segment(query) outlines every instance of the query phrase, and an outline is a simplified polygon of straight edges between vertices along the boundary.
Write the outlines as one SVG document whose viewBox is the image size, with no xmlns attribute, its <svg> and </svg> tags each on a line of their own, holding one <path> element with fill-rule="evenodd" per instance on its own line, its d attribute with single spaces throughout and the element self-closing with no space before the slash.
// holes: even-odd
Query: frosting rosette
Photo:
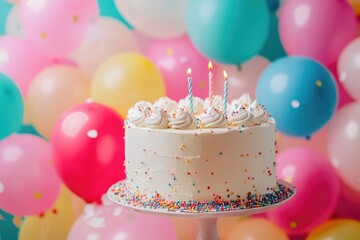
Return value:
<svg viewBox="0 0 360 240">
<path fill-rule="evenodd" d="M 252 101 L 252 100 L 249 94 L 242 94 L 240 98 L 236 99 L 234 99 L 231 103 L 231 107 L 232 109 L 237 106 L 241 106 L 247 108 L 251 105 Z"/>
<path fill-rule="evenodd" d="M 168 128 L 169 122 L 169 115 L 162 109 L 158 108 L 154 108 L 150 115 L 145 119 L 145 126 L 152 129 L 163 129 Z"/>
<path fill-rule="evenodd" d="M 126 121 L 129 126 L 145 127 L 145 125 L 144 123 L 146 118 L 151 112 L 151 110 L 152 106 L 150 102 L 144 101 L 140 101 L 133 106 L 135 107 L 130 108 L 128 112 L 127 121 Z"/>
<path fill-rule="evenodd" d="M 203 102 L 201 98 L 197 97 L 193 97 L 194 115 L 198 115 L 202 112 L 203 106 Z M 190 112 L 190 101 L 189 94 L 185 99 L 181 99 L 178 104 L 178 107 L 181 108 L 185 109 L 188 112 Z"/>
<path fill-rule="evenodd" d="M 153 105 L 155 107 L 162 109 L 168 113 L 171 114 L 176 110 L 177 106 L 177 102 L 173 100 L 168 97 L 162 97 L 158 99 Z"/>
<path fill-rule="evenodd" d="M 196 119 L 193 115 L 181 108 L 178 108 L 176 112 L 173 116 L 173 117 L 169 119 L 170 121 L 169 125 L 170 125 L 171 128 L 176 129 L 195 129 L 196 127 Z"/>
<path fill-rule="evenodd" d="M 260 123 L 267 122 L 269 118 L 269 114 L 268 113 L 263 106 L 259 105 L 257 101 L 256 100 L 249 106 L 249 110 L 253 115 L 253 121 L 256 122 Z"/>
<path fill-rule="evenodd" d="M 213 106 L 211 106 L 205 110 L 199 117 L 201 125 L 205 128 L 219 128 L 226 127 L 228 122 L 227 121 L 227 120 L 223 113 L 217 108 Z"/>
<path fill-rule="evenodd" d="M 223 97 L 220 95 L 214 95 L 212 98 L 212 104 L 210 104 L 210 97 L 206 98 L 204 102 L 204 109 L 208 109 L 209 107 L 213 106 L 218 109 L 222 111 L 223 111 L 224 103 Z M 229 109 L 229 103 L 227 103 L 227 109 Z"/>
<path fill-rule="evenodd" d="M 231 112 L 228 113 L 228 119 L 232 125 L 239 126 L 247 126 L 252 122 L 253 118 L 253 116 L 251 112 L 250 112 L 245 108 L 240 105 L 233 106 Z"/>
</svg>

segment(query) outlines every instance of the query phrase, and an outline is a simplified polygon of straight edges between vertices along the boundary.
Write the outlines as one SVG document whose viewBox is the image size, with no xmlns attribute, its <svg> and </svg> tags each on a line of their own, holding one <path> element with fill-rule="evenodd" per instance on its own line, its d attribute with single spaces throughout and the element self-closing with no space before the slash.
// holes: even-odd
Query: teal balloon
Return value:
<svg viewBox="0 0 360 240">
<path fill-rule="evenodd" d="M 270 17 L 270 28 L 268 36 L 265 44 L 263 48 L 260 53 L 260 55 L 270 60 L 271 61 L 273 61 L 279 58 L 283 57 L 287 55 L 282 45 L 279 34 L 278 25 L 278 18 L 275 13 L 272 13 Z"/>
<path fill-rule="evenodd" d="M 14 240 L 18 239 L 19 228 L 14 224 L 14 216 L 0 209 L 0 240 Z"/>
<path fill-rule="evenodd" d="M 262 73 L 257 84 L 256 94 L 259 102 L 264 105 L 268 111 L 275 119 L 277 129 L 284 134 L 297 137 L 309 137 L 315 132 L 322 128 L 332 117 L 336 110 L 338 99 L 337 87 L 334 79 L 331 73 L 321 63 L 309 58 L 297 56 L 282 58 L 270 64 Z"/>
<path fill-rule="evenodd" d="M 265 0 L 270 11 L 273 12 L 277 11 L 280 6 L 280 0 Z"/>
<path fill-rule="evenodd" d="M 106 16 L 111 17 L 118 20 L 128 27 L 129 29 L 133 29 L 133 28 L 123 17 L 119 12 L 116 7 L 114 1 L 115 0 L 98 0 L 98 4 L 100 9 L 100 15 L 102 16 Z"/>
<path fill-rule="evenodd" d="M 18 88 L 14 82 L 7 76 L 1 73 L 0 74 L 0 139 L 4 138 L 15 132 L 18 132 L 22 125 L 24 110 L 24 106 L 22 96 Z"/>
<path fill-rule="evenodd" d="M 270 18 L 268 7 L 264 0 L 191 0 L 189 8 L 187 21 L 188 29 L 188 33 L 190 38 L 197 49 L 206 56 L 218 62 L 229 64 L 234 64 L 238 65 L 246 61 L 260 52 L 265 42 L 268 35 Z"/>
<path fill-rule="evenodd" d="M 0 0 L 0 35 L 4 35 L 6 32 L 6 23 L 8 15 L 13 5 L 13 4 L 10 3 L 4 0 Z"/>
<path fill-rule="evenodd" d="M 21 134 L 29 134 L 38 136 L 44 138 L 32 125 L 22 125 L 22 126 L 18 133 Z"/>
</svg>

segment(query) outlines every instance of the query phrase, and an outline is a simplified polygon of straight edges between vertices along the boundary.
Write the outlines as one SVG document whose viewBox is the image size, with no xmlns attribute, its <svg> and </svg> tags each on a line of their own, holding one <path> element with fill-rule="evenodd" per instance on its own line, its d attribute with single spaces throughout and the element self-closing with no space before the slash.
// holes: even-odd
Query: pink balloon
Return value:
<svg viewBox="0 0 360 240">
<path fill-rule="evenodd" d="M 357 23 L 355 14 L 352 10 L 350 5 L 345 0 L 287 0 L 280 10 L 279 25 L 280 38 L 285 49 L 289 55 L 303 55 L 311 57 L 327 65 L 336 62 L 342 49 L 353 39 L 357 36 Z"/>
<path fill-rule="evenodd" d="M 24 1 L 26 0 L 20 2 L 20 20 L 27 36 L 32 40 L 40 47 L 49 54 L 54 57 L 65 56 L 69 53 L 77 48 L 85 37 L 89 25 L 92 20 L 95 20 L 99 13 L 98 5 L 96 0 L 38 0 Z"/>
<path fill-rule="evenodd" d="M 263 70 L 268 66 L 270 62 L 265 58 L 260 56 L 256 56 L 251 59 L 243 64 L 239 67 L 234 65 L 221 65 L 219 68 L 226 71 L 228 75 L 229 89 L 228 95 L 229 97 L 229 101 L 240 97 L 244 93 L 249 93 L 252 98 L 256 98 L 256 85 L 259 78 Z M 224 90 L 224 86 L 223 81 L 215 81 L 215 90 L 216 94 L 221 94 L 222 96 Z"/>
<path fill-rule="evenodd" d="M 280 179 L 291 182 L 296 188 L 296 195 L 292 200 L 278 208 L 268 213 L 268 217 L 284 229 L 289 233 L 295 235 L 300 235 L 308 232 L 314 227 L 329 219 L 335 209 L 338 198 L 340 187 L 339 180 L 335 171 L 327 160 L 320 154 L 310 149 L 301 147 L 287 150 L 278 155 L 278 165 L 277 172 Z"/>
<path fill-rule="evenodd" d="M 147 55 L 156 65 L 161 71 L 165 79 L 167 91 L 167 95 L 175 100 L 178 100 L 184 98 L 188 95 L 187 76 L 187 70 L 190 66 L 192 70 L 193 90 L 194 96 L 205 98 L 208 96 L 208 72 L 209 74 L 208 65 L 208 60 L 199 53 L 192 44 L 186 35 L 185 37 L 178 38 L 167 40 L 159 40 L 151 45 L 148 50 Z M 219 81 L 223 82 L 222 77 L 220 79 L 219 75 L 220 69 L 213 63 L 214 82 Z"/>
<path fill-rule="evenodd" d="M 0 142 L 0 208 L 12 214 L 21 216 L 39 214 L 44 212 L 53 205 L 58 195 L 60 188 L 60 180 L 52 163 L 50 144 L 41 138 L 33 135 L 24 134 L 22 135 L 13 135 L 1 141 Z"/>
<path fill-rule="evenodd" d="M 360 105 L 359 101 L 354 103 L 351 103 L 345 106 L 336 113 L 333 119 L 330 123 L 328 141 L 328 149 L 332 164 L 336 169 L 339 175 L 346 184 L 355 191 L 360 193 L 360 186 L 359 182 L 360 178 L 360 166 L 359 162 L 360 154 Z"/>
<path fill-rule="evenodd" d="M 36 75 L 39 72 L 44 68 L 51 65 L 52 61 L 49 57 L 42 52 L 38 47 L 28 40 L 23 38 L 10 36 L 0 37 L 0 71 L 5 73 L 11 77 L 16 83 L 24 96 L 26 92 L 31 81 Z"/>
<path fill-rule="evenodd" d="M 341 54 L 339 58 L 338 67 L 338 72 L 340 77 L 340 81 L 351 96 L 357 100 L 360 100 L 360 80 L 359 82 L 360 68 L 359 60 L 360 58 L 360 38 L 357 38 L 348 44 Z"/>
<path fill-rule="evenodd" d="M 171 223 L 170 219 L 161 217 L 138 213 L 136 212 L 111 203 L 106 203 L 106 205 L 86 205 L 83 214 L 77 220 L 70 231 L 68 236 L 68 240 L 89 239 L 100 239 L 109 240 L 122 239 L 126 240 L 137 239 L 163 239 L 169 240 L 176 239 L 175 230 Z"/>
<path fill-rule="evenodd" d="M 341 187 L 339 200 L 335 211 L 335 216 L 338 218 L 349 218 L 356 219 L 360 221 L 360 192 L 356 192 L 353 190 L 343 182 L 341 180 Z"/>
</svg>

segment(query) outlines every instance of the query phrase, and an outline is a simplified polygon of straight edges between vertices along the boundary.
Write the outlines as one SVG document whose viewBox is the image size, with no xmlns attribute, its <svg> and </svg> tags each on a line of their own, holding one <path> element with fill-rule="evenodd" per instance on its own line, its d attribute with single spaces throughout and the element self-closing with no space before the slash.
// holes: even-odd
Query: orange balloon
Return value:
<svg viewBox="0 0 360 240">
<path fill-rule="evenodd" d="M 193 218 L 173 218 L 171 219 L 173 224 L 174 225 L 178 240 L 195 240 L 197 239 L 198 231 L 198 220 Z"/>
<path fill-rule="evenodd" d="M 285 232 L 280 228 L 270 221 L 264 218 L 250 218 L 239 222 L 230 232 L 226 240 L 249 240 L 247 239 L 256 240 L 270 239 L 283 240 L 288 240 L 289 238 Z"/>
<path fill-rule="evenodd" d="M 352 7 L 352 8 L 356 15 L 360 15 L 360 0 L 348 0 L 348 1 Z"/>
<path fill-rule="evenodd" d="M 77 69 L 73 67 L 62 65 L 56 65 L 45 69 L 39 74 L 36 77 L 31 83 L 26 100 L 26 109 L 29 120 L 39 132 L 42 135 L 47 138 L 50 138 L 52 130 L 57 120 L 63 111 L 74 105 L 85 101 L 90 95 L 90 87 L 91 81 L 81 72 Z"/>
<path fill-rule="evenodd" d="M 331 220 L 324 223 L 312 230 L 307 237 L 306 240 L 323 240 L 327 239 L 336 240 L 356 240 L 360 239 L 360 222 L 350 219 L 337 219 L 335 220 Z"/>
<path fill-rule="evenodd" d="M 226 238 L 229 234 L 231 230 L 232 229 L 242 220 L 246 219 L 245 218 L 237 217 L 223 217 L 217 219 L 217 231 L 220 238 L 221 239 L 226 239 Z"/>
</svg>

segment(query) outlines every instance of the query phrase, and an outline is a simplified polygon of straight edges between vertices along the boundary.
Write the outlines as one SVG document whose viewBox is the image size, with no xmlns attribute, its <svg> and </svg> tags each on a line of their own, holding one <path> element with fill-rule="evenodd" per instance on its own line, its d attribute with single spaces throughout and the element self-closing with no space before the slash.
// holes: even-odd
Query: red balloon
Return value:
<svg viewBox="0 0 360 240">
<path fill-rule="evenodd" d="M 100 202 L 101 197 L 111 185 L 120 180 L 125 178 L 124 167 L 124 134 L 123 121 L 117 113 L 105 106 L 95 103 L 84 103 L 75 106 L 64 112 L 58 121 L 53 131 L 51 140 L 55 165 L 56 169 L 66 185 L 76 194 L 83 198 L 86 202 Z"/>
</svg>

